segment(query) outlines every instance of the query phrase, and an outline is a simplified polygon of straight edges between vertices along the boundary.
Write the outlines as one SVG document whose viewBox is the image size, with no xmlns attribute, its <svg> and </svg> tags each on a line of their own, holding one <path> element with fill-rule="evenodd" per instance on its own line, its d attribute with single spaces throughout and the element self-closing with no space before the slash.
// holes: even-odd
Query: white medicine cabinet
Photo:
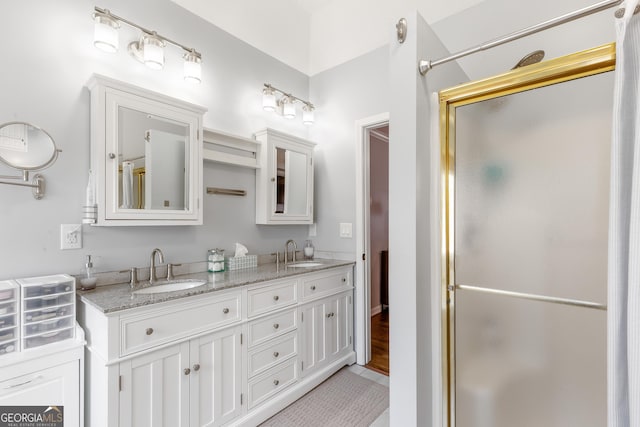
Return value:
<svg viewBox="0 0 640 427">
<path fill-rule="evenodd" d="M 314 175 L 313 152 L 315 144 L 309 141 L 270 129 L 266 129 L 255 134 L 255 138 L 260 144 L 259 156 L 261 168 L 256 170 L 256 224 L 313 224 Z"/>
<path fill-rule="evenodd" d="M 91 95 L 91 168 L 95 183 L 95 197 L 97 205 L 97 225 L 108 226 L 131 225 L 199 225 L 203 223 L 202 204 L 202 118 L 205 108 L 102 76 L 94 75 L 88 85 Z"/>
</svg>

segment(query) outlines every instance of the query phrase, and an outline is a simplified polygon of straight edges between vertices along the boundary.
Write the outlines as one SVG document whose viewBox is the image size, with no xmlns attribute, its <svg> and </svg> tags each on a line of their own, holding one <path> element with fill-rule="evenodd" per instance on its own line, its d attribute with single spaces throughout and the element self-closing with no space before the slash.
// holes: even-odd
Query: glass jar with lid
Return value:
<svg viewBox="0 0 640 427">
<path fill-rule="evenodd" d="M 208 272 L 222 272 L 225 270 L 224 255 L 224 249 L 214 248 L 216 249 L 209 249 L 207 258 L 208 262 Z"/>
</svg>

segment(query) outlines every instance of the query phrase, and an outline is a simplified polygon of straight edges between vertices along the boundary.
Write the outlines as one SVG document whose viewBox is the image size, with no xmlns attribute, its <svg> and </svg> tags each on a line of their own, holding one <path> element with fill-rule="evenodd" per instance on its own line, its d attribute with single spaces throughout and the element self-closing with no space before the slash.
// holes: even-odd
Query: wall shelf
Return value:
<svg viewBox="0 0 640 427">
<path fill-rule="evenodd" d="M 205 161 L 209 161 L 256 169 L 260 168 L 259 159 L 259 152 L 260 146 L 258 142 L 252 139 L 238 136 L 215 130 L 205 128 L 203 131 L 203 157 Z"/>
</svg>

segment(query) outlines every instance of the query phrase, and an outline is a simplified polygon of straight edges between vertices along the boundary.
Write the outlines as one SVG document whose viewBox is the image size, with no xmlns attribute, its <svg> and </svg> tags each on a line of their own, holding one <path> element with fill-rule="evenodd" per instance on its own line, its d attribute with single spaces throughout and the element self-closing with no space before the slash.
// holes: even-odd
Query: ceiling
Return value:
<svg viewBox="0 0 640 427">
<path fill-rule="evenodd" d="M 395 22 L 407 12 L 418 10 L 451 53 L 462 50 L 593 4 L 597 0 L 538 0 L 534 2 L 503 0 L 377 0 L 373 3 L 369 0 L 277 0 L 267 2 L 263 0 L 172 0 L 172 1 L 269 55 L 310 76 L 336 66 L 384 45 L 393 40 Z M 546 59 L 563 55 L 613 41 L 615 36 L 613 10 L 608 10 L 556 28 L 458 60 L 471 80 L 510 70 L 525 54 L 541 48 L 546 51 Z"/>
</svg>

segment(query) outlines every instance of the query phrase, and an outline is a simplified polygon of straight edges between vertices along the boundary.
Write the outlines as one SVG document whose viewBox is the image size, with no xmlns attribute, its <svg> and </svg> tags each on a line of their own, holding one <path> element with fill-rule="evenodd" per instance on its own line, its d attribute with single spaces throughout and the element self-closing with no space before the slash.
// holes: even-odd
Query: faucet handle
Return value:
<svg viewBox="0 0 640 427">
<path fill-rule="evenodd" d="M 137 271 L 138 270 L 134 267 L 130 268 L 132 269 L 120 271 L 120 273 L 125 273 L 129 272 L 130 274 L 130 279 L 129 284 L 132 290 L 138 284 Z"/>
<path fill-rule="evenodd" d="M 173 280 L 174 278 L 174 276 L 173 267 L 177 267 L 183 265 L 181 264 L 173 264 L 169 263 L 168 265 L 167 263 L 167 275 L 166 279 L 169 280 Z"/>
</svg>

